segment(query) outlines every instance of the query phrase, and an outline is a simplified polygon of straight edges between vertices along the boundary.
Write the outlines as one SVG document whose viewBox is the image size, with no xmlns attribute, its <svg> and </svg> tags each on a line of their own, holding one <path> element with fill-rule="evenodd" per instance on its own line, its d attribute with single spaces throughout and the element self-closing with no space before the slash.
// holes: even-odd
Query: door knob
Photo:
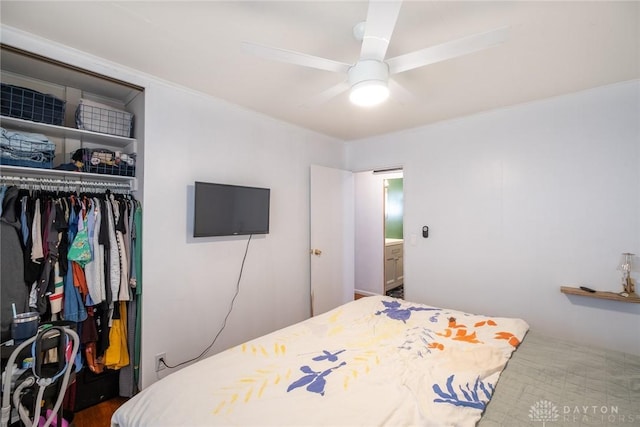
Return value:
<svg viewBox="0 0 640 427">
<path fill-rule="evenodd" d="M 312 249 L 311 251 L 310 249 L 310 254 L 317 255 L 315 256 L 320 256 L 322 253 L 322 251 L 318 249 Z"/>
</svg>

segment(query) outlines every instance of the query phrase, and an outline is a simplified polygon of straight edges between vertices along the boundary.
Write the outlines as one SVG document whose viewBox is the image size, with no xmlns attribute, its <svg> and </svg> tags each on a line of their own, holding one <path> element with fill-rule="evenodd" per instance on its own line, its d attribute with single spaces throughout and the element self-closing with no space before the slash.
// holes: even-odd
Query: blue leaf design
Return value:
<svg viewBox="0 0 640 427">
<path fill-rule="evenodd" d="M 396 320 L 400 320 L 406 323 L 406 320 L 410 319 L 411 313 L 409 310 L 402 310 L 396 309 L 398 310 L 389 311 L 387 314 L 389 318 Z"/>
<path fill-rule="evenodd" d="M 308 385 L 306 389 L 311 392 L 317 393 L 323 396 L 324 396 L 324 388 L 326 384 L 326 381 L 323 376 L 318 376 L 312 383 Z"/>
<path fill-rule="evenodd" d="M 316 374 L 312 374 L 303 377 L 295 381 L 287 387 L 287 392 L 289 392 L 294 389 L 300 387 L 302 387 L 312 382 L 317 376 Z"/>
<path fill-rule="evenodd" d="M 339 365 L 320 372 L 313 371 L 310 367 L 305 365 L 299 368 L 301 371 L 309 374 L 304 376 L 290 384 L 287 389 L 287 393 L 297 388 L 307 385 L 306 389 L 310 392 L 317 393 L 324 396 L 324 388 L 326 384 L 325 377 L 329 375 L 334 370 L 346 365 L 346 361 L 339 364 Z"/>
<path fill-rule="evenodd" d="M 447 390 L 449 391 L 450 395 L 450 397 L 457 400 L 458 399 L 457 395 L 454 390 L 452 384 L 454 379 L 454 375 L 452 374 L 447 380 L 446 386 L 447 384 Z"/>
<path fill-rule="evenodd" d="M 405 331 L 405 339 L 403 343 L 397 347 L 401 350 L 413 351 L 418 357 L 423 357 L 433 352 L 429 347 L 432 343 L 434 339 L 433 335 L 434 331 L 423 326 L 415 326 Z"/>
<path fill-rule="evenodd" d="M 473 400 L 470 395 L 467 391 L 465 391 L 463 387 L 460 387 L 460 389 L 464 396 L 467 401 L 471 401 Z M 467 388 L 467 390 L 469 386 L 467 382 L 467 385 L 466 383 Z"/>
<path fill-rule="evenodd" d="M 484 393 L 486 397 L 488 400 L 492 398 L 491 397 L 493 392 L 493 386 L 492 384 L 488 384 L 488 385 L 491 390 L 490 393 L 482 382 L 480 382 L 480 388 Z"/>
<path fill-rule="evenodd" d="M 389 309 L 396 309 L 396 308 L 400 307 L 400 303 L 397 301 L 382 301 L 383 305 Z"/>
<path fill-rule="evenodd" d="M 317 356 L 312 359 L 312 360 L 317 361 L 327 360 L 333 362 L 337 361 L 338 359 L 337 355 L 347 350 L 342 349 L 344 350 L 337 351 L 336 353 L 332 353 L 326 350 L 323 350 L 324 355 Z"/>
<path fill-rule="evenodd" d="M 436 393 L 442 397 L 445 398 L 451 398 L 451 396 L 442 391 L 442 390 L 438 384 L 434 384 L 432 387 L 435 393 Z"/>
<path fill-rule="evenodd" d="M 472 388 L 468 383 L 458 386 L 458 388 L 464 397 L 462 399 L 457 396 L 454 390 L 453 384 L 455 373 L 447 378 L 446 385 L 448 393 L 445 393 L 438 384 L 432 384 L 433 391 L 441 398 L 435 398 L 433 402 L 440 403 L 446 403 L 458 406 L 469 407 L 477 409 L 484 410 L 486 403 L 491 397 L 494 388 L 491 383 L 485 384 L 478 376 Z M 478 390 L 481 390 L 487 398 L 486 401 L 481 400 L 479 396 Z"/>
<path fill-rule="evenodd" d="M 377 315 L 386 314 L 390 318 L 394 320 L 400 320 L 405 323 L 410 317 L 412 311 L 422 311 L 441 310 L 436 308 L 418 307 L 409 307 L 402 309 L 400 308 L 401 306 L 400 302 L 396 301 L 381 301 L 386 308 L 387 309 L 374 313 Z"/>
<path fill-rule="evenodd" d="M 301 366 L 300 369 L 302 372 L 310 374 L 316 374 L 316 372 L 312 370 L 309 366 L 305 365 L 303 366 Z"/>
<path fill-rule="evenodd" d="M 451 400 L 438 399 L 434 399 L 434 402 L 439 403 L 447 403 L 452 404 L 456 406 L 469 407 L 477 409 L 483 410 L 485 406 L 482 402 L 478 403 L 474 402 L 459 401 Z"/>
<path fill-rule="evenodd" d="M 474 401 L 479 401 L 478 393 L 477 392 L 479 386 L 480 380 L 478 376 L 474 385 L 474 389 L 472 392 L 472 396 Z M 468 383 L 467 386 L 468 388 Z"/>
</svg>

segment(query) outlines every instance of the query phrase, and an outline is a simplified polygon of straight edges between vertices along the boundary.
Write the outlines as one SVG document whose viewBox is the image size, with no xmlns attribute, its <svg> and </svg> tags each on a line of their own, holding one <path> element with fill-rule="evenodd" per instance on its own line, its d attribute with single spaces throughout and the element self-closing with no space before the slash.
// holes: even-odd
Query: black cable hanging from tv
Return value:
<svg viewBox="0 0 640 427">
<path fill-rule="evenodd" d="M 236 288 L 235 293 L 233 297 L 228 311 L 224 319 L 223 323 L 221 327 L 214 337 L 212 342 L 196 357 L 174 365 L 169 365 L 165 360 L 165 358 L 160 358 L 158 363 L 162 363 L 165 367 L 173 369 L 191 362 L 195 361 L 199 359 L 207 353 L 213 346 L 225 328 L 229 317 L 233 309 L 235 301 L 239 293 L 241 280 L 246 258 L 248 253 L 249 245 L 253 235 L 249 235 L 249 236 L 242 261 L 238 279 L 236 284 Z"/>
</svg>

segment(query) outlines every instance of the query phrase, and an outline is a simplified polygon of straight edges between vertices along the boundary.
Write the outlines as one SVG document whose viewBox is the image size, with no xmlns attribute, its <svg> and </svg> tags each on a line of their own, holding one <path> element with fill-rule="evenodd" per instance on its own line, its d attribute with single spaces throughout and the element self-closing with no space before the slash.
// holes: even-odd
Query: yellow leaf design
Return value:
<svg viewBox="0 0 640 427">
<path fill-rule="evenodd" d="M 341 333 L 344 329 L 342 325 L 340 325 L 336 327 L 329 331 L 329 335 L 335 335 Z"/>
<path fill-rule="evenodd" d="M 340 316 L 342 312 L 342 310 L 339 310 L 329 318 L 329 322 L 336 322 Z"/>
<path fill-rule="evenodd" d="M 226 402 L 227 401 L 223 401 L 214 409 L 213 413 L 217 415 L 223 408 L 225 406 Z"/>
<path fill-rule="evenodd" d="M 267 385 L 267 381 L 265 380 L 262 385 L 258 393 L 258 397 L 261 397 L 263 393 L 263 392 Z"/>
</svg>

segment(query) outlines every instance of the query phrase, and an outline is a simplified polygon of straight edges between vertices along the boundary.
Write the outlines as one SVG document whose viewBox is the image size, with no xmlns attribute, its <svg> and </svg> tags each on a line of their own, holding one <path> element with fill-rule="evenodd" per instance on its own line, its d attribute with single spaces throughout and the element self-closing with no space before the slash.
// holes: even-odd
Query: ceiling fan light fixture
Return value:
<svg viewBox="0 0 640 427">
<path fill-rule="evenodd" d="M 373 60 L 361 60 L 348 70 L 349 83 L 351 87 L 349 98 L 352 103 L 359 106 L 369 107 L 379 104 L 388 98 L 389 94 L 388 81 L 389 72 L 387 64 L 381 61 Z"/>
<path fill-rule="evenodd" d="M 389 95 L 389 90 L 386 82 L 375 80 L 370 80 L 358 83 L 352 86 L 349 97 L 350 101 L 354 104 L 359 106 L 368 107 L 378 105 L 387 99 Z"/>
</svg>

